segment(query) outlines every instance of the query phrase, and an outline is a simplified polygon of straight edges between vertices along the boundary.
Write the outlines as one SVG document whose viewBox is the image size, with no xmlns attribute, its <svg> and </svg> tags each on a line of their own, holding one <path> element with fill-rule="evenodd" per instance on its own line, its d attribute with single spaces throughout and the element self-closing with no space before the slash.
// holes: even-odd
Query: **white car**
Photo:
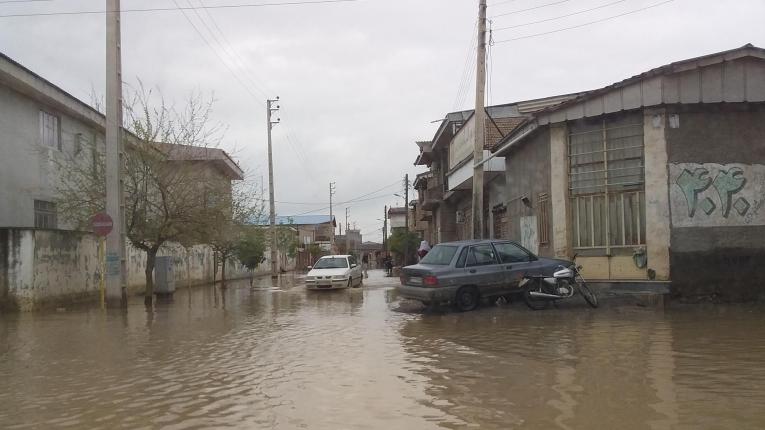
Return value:
<svg viewBox="0 0 765 430">
<path fill-rule="evenodd" d="M 307 274 L 305 280 L 306 288 L 310 290 L 329 289 L 337 289 L 348 288 L 361 285 L 363 281 L 363 276 L 361 268 L 357 262 L 355 257 L 351 255 L 330 255 L 320 258 Z"/>
</svg>

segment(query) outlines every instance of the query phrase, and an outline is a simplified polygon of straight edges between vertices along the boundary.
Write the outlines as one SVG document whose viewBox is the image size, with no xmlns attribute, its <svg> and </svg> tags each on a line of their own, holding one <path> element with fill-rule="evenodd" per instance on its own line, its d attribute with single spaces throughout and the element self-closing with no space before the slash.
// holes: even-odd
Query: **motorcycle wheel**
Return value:
<svg viewBox="0 0 765 430">
<path fill-rule="evenodd" d="M 592 291 L 582 279 L 577 284 L 580 293 L 584 298 L 587 303 L 593 308 L 598 308 L 598 299 L 596 295 Z"/>
<path fill-rule="evenodd" d="M 544 310 L 548 308 L 550 304 L 551 300 L 547 299 L 539 298 L 531 296 L 529 292 L 544 292 L 542 286 L 541 282 L 537 279 L 538 280 L 531 280 L 526 287 L 523 292 L 523 297 L 524 301 L 529 308 L 533 310 Z"/>
</svg>

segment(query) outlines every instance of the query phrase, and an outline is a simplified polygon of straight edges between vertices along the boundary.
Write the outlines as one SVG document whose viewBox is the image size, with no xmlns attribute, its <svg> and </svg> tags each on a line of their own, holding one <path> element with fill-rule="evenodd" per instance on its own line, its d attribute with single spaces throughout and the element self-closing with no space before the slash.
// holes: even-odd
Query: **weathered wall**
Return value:
<svg viewBox="0 0 765 430">
<path fill-rule="evenodd" d="M 762 263 L 765 259 L 765 153 L 765 103 L 703 106 L 690 106 L 669 108 L 670 124 L 666 131 L 669 150 L 669 183 L 672 226 L 671 237 L 671 259 L 672 283 L 674 292 L 683 296 L 716 295 L 725 300 L 749 300 L 765 294 L 765 273 L 762 269 Z"/>
<path fill-rule="evenodd" d="M 542 256 L 550 257 L 554 256 L 553 219 L 552 202 L 548 200 L 547 204 L 548 226 L 547 232 L 548 242 L 540 244 L 539 240 L 542 236 L 538 230 L 538 224 L 541 211 L 539 198 L 541 193 L 551 194 L 551 137 L 549 129 L 545 127 L 518 147 L 506 154 L 506 170 L 505 189 L 507 211 L 509 239 L 518 241 L 530 250 Z M 523 203 L 522 197 L 528 197 L 529 205 Z"/>
<path fill-rule="evenodd" d="M 0 307 L 28 310 L 43 305 L 88 300 L 98 297 L 99 287 L 98 238 L 88 233 L 71 231 L 28 229 L 0 229 Z M 170 244 L 160 249 L 159 255 L 173 257 L 176 288 L 212 281 L 213 276 L 213 253 L 209 247 L 201 245 L 186 249 L 176 244 Z M 128 284 L 131 291 L 139 291 L 144 287 L 145 253 L 129 246 L 128 253 Z M 246 270 L 234 261 L 227 264 L 227 278 L 232 279 L 248 275 Z M 269 264 L 264 264 L 256 271 L 263 274 L 269 270 Z"/>
<path fill-rule="evenodd" d="M 95 138 L 101 145 L 104 139 L 91 127 L 58 111 L 20 94 L 0 84 L 0 131 L 0 147 L 3 153 L 0 162 L 0 227 L 34 227 L 34 199 L 54 201 L 57 195 L 55 188 L 55 164 L 52 159 L 62 157 L 62 151 L 74 152 L 77 140 L 92 142 Z M 40 132 L 39 113 L 41 109 L 60 116 L 60 122 L 62 149 L 45 147 L 40 144 Z M 59 228 L 70 227 L 61 222 Z"/>
</svg>

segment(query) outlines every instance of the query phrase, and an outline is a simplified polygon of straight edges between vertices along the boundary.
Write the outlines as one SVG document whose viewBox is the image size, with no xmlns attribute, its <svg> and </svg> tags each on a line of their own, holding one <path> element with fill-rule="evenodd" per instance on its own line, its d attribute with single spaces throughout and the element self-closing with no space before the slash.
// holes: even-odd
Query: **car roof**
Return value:
<svg viewBox="0 0 765 430">
<path fill-rule="evenodd" d="M 346 258 L 351 256 L 352 255 L 344 254 L 342 255 L 329 255 L 321 257 L 320 259 L 339 258 Z"/>
<path fill-rule="evenodd" d="M 467 240 L 445 242 L 434 245 L 434 246 L 441 245 L 458 246 L 478 244 L 484 243 L 505 242 L 514 242 L 506 239 L 469 239 Z"/>
</svg>

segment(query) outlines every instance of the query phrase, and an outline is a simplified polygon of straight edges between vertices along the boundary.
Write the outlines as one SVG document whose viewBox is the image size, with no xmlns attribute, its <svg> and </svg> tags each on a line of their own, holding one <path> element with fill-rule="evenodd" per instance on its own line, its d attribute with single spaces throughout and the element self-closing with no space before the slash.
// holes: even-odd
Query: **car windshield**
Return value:
<svg viewBox="0 0 765 430">
<path fill-rule="evenodd" d="M 440 265 L 449 265 L 456 252 L 459 247 L 456 246 L 435 245 L 420 262 L 421 264 Z"/>
<path fill-rule="evenodd" d="M 348 263 L 346 258 L 323 258 L 318 260 L 313 269 L 327 269 L 346 268 L 348 267 Z"/>
</svg>

